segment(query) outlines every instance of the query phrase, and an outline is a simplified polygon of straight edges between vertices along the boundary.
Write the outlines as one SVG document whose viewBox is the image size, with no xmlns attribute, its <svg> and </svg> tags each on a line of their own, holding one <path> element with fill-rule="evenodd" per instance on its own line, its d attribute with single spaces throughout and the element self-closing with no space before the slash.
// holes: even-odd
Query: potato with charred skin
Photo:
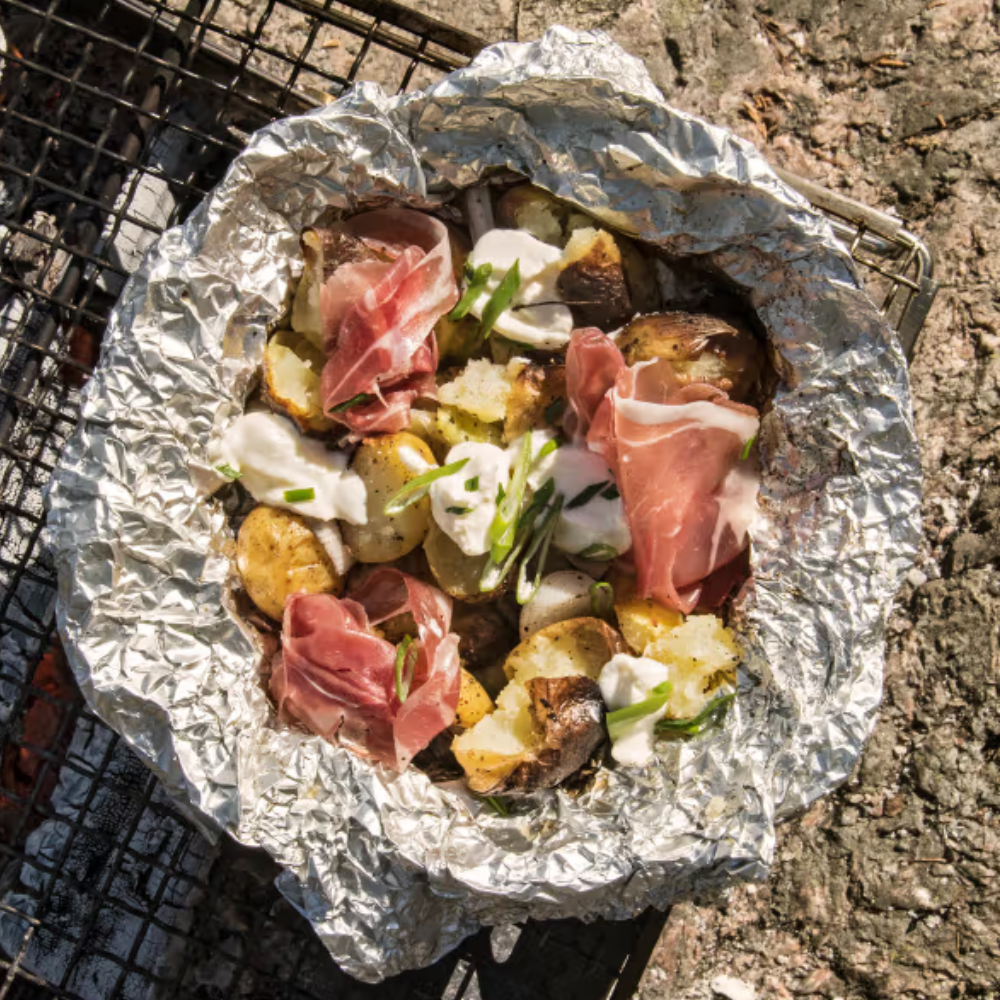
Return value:
<svg viewBox="0 0 1000 1000">
<path fill-rule="evenodd" d="M 666 358 L 682 383 L 707 383 L 723 390 L 735 401 L 744 402 L 753 396 L 762 373 L 764 361 L 762 345 L 749 327 L 735 319 L 724 319 L 714 315 L 680 312 L 664 312 L 637 318 L 624 329 L 617 343 L 629 365 L 658 358 Z"/>
<path fill-rule="evenodd" d="M 574 231 L 566 247 L 563 268 L 556 283 L 560 298 L 570 307 L 576 327 L 592 326 L 610 333 L 627 321 L 634 313 L 630 292 L 626 281 L 621 253 L 612 235 L 602 230 L 588 228 Z"/>
<path fill-rule="evenodd" d="M 531 364 L 522 369 L 514 381 L 508 399 L 503 431 L 504 442 L 509 443 L 529 430 L 540 429 L 558 424 L 565 408 L 566 396 L 565 365 L 542 365 Z"/>
<path fill-rule="evenodd" d="M 378 438 L 365 439 L 358 448 L 351 462 L 351 469 L 359 474 L 366 487 L 367 524 L 357 525 L 344 522 L 342 528 L 344 540 L 356 559 L 363 563 L 386 563 L 405 556 L 424 541 L 431 524 L 430 500 L 426 496 L 397 514 L 387 515 L 384 511 L 385 505 L 409 481 L 437 466 L 433 453 L 425 442 L 413 434 L 404 431 Z"/>
<path fill-rule="evenodd" d="M 324 413 L 320 388 L 320 378 L 326 359 L 322 352 L 306 337 L 289 330 L 280 330 L 272 336 L 265 349 L 263 369 L 263 396 L 270 408 L 291 418 L 303 432 L 323 433 L 333 426 Z"/>
<path fill-rule="evenodd" d="M 287 597 L 296 593 L 343 593 L 343 583 L 321 543 L 301 516 L 278 508 L 260 505 L 251 512 L 240 527 L 237 542 L 237 568 L 248 595 L 260 610 L 278 621 L 282 618 Z"/>
<path fill-rule="evenodd" d="M 495 711 L 455 739 L 452 748 L 472 790 L 481 794 L 523 795 L 541 788 L 554 787 L 585 764 L 604 738 L 603 704 L 596 681 L 604 665 L 615 653 L 627 650 L 621 636 L 605 622 L 592 618 L 578 618 L 543 628 L 513 650 L 504 667 L 510 681 L 497 697 Z"/>
</svg>

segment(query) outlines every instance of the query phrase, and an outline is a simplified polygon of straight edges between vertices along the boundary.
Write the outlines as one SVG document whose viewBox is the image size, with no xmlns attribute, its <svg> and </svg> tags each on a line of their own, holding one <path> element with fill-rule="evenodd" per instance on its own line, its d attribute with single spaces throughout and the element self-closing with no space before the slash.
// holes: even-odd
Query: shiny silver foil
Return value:
<svg viewBox="0 0 1000 1000">
<path fill-rule="evenodd" d="M 394 98 L 365 83 L 331 105 L 263 129 L 185 226 L 165 233 L 128 284 L 111 323 L 80 423 L 51 486 L 49 524 L 60 576 L 58 622 L 75 673 L 92 708 L 126 738 L 209 833 L 221 830 L 270 852 L 284 867 L 280 890 L 309 918 L 337 961 L 356 977 L 371 981 L 432 962 L 481 925 L 562 916 L 627 918 L 647 907 L 765 877 L 774 849 L 774 825 L 848 777 L 873 726 L 881 695 L 885 622 L 898 581 L 914 559 L 919 533 L 919 474 L 904 357 L 826 222 L 778 178 L 751 144 L 667 105 L 642 65 L 601 34 L 554 28 L 536 43 L 492 45 L 470 65 L 420 94 Z M 663 744 L 656 765 L 643 770 L 605 769 L 586 794 L 543 793 L 502 819 L 458 786 L 436 786 L 420 773 L 390 774 L 331 744 L 279 725 L 260 683 L 257 636 L 230 611 L 232 537 L 221 509 L 209 496 L 208 440 L 241 412 L 271 323 L 283 313 L 296 267 L 298 231 L 331 205 L 350 210 L 395 201 L 423 207 L 439 204 L 498 169 L 515 170 L 615 227 L 675 255 L 700 254 L 743 288 L 767 330 L 782 381 L 762 428 L 763 478 L 759 516 L 753 527 L 753 584 L 736 615 L 747 650 L 738 699 L 723 728 L 688 743 Z"/>
</svg>

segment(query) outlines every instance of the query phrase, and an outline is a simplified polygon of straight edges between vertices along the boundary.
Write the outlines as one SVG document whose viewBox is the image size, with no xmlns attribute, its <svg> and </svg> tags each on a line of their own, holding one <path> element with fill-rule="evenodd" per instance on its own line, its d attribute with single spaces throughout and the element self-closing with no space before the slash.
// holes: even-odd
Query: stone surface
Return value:
<svg viewBox="0 0 1000 1000">
<path fill-rule="evenodd" d="M 765 885 L 742 888 L 722 906 L 682 905 L 672 912 L 639 992 L 642 1000 L 708 1000 L 719 975 L 741 980 L 767 998 L 927 998 L 1000 996 L 1000 708 L 1000 179 L 1000 6 L 987 0 L 695 0 L 512 0 L 474 6 L 451 0 L 411 0 L 414 8 L 492 40 L 534 37 L 550 24 L 603 29 L 646 62 L 656 82 L 676 105 L 731 128 L 763 148 L 772 161 L 876 207 L 898 213 L 932 248 L 943 287 L 911 363 L 914 401 L 926 479 L 923 559 L 900 595 L 890 631 L 885 707 L 859 770 L 840 791 L 781 829 L 774 873 Z M 305 17 L 277 7 L 266 28 L 277 50 L 294 55 L 306 40 Z M 314 40 L 323 65 L 346 76 L 362 48 L 360 40 L 330 33 Z M 234 30 L 247 30 L 269 5 L 263 0 L 223 0 L 218 17 Z M 383 52 L 363 63 L 359 76 L 395 87 L 406 69 L 402 57 Z M 431 78 L 418 70 L 413 85 Z M 264 68 L 283 70 L 275 57 Z"/>
</svg>

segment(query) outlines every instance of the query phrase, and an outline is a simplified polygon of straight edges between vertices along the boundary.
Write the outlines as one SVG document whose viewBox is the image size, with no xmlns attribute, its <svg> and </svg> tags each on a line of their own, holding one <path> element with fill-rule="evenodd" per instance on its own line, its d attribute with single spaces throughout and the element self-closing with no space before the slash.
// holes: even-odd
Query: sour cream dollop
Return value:
<svg viewBox="0 0 1000 1000">
<path fill-rule="evenodd" d="M 536 490 L 550 477 L 555 478 L 556 490 L 566 498 L 553 538 L 553 544 L 566 553 L 576 555 L 595 545 L 607 546 L 619 555 L 631 549 L 632 541 L 622 501 L 615 486 L 613 474 L 602 457 L 586 448 L 563 444 L 534 467 L 529 478 L 530 485 Z M 607 485 L 584 501 L 580 494 L 599 483 Z M 533 450 L 540 450 L 540 437 L 534 434 Z M 573 507 L 569 505 L 579 498 L 581 502 Z"/>
<path fill-rule="evenodd" d="M 626 654 L 616 654 L 603 668 L 598 681 L 603 700 L 610 712 L 636 704 L 650 696 L 654 687 L 668 679 L 669 669 L 666 665 L 646 657 L 636 657 Z M 629 766 L 644 766 L 652 760 L 654 753 L 656 723 L 665 716 L 667 709 L 666 704 L 658 710 L 643 716 L 627 724 L 623 732 L 612 744 L 612 756 L 619 763 Z"/>
<path fill-rule="evenodd" d="M 542 242 L 523 230 L 492 229 L 477 241 L 470 256 L 470 264 L 474 269 L 488 262 L 493 268 L 484 290 L 472 304 L 472 311 L 479 319 L 489 299 L 516 260 L 521 281 L 510 305 L 530 307 L 504 310 L 495 323 L 494 330 L 511 340 L 546 349 L 557 349 L 565 346 L 569 341 L 573 326 L 572 313 L 568 306 L 561 304 L 556 285 L 564 254 L 557 248 Z M 532 303 L 551 303 L 532 307 Z"/>
<path fill-rule="evenodd" d="M 432 515 L 439 526 L 459 547 L 466 556 L 477 556 L 486 553 L 490 547 L 489 531 L 497 511 L 498 486 L 502 484 L 506 490 L 509 478 L 510 458 L 508 452 L 494 445 L 474 442 L 465 442 L 453 447 L 447 454 L 445 465 L 468 458 L 467 464 L 458 472 L 435 480 L 430 487 Z"/>
<path fill-rule="evenodd" d="M 347 455 L 329 450 L 319 441 L 303 437 L 292 421 L 276 414 L 261 411 L 241 415 L 210 449 L 210 459 L 214 467 L 225 465 L 241 474 L 239 480 L 257 501 L 324 521 L 342 519 L 354 524 L 366 524 L 366 489 L 363 481 L 355 472 L 347 470 Z M 314 489 L 315 499 L 297 502 L 285 501 L 284 494 L 289 490 Z"/>
</svg>

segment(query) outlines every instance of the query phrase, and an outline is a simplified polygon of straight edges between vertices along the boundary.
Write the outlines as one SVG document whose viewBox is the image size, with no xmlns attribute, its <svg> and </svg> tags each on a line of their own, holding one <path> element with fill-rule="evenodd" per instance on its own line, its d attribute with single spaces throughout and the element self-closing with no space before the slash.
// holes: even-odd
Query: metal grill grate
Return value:
<svg viewBox="0 0 1000 1000">
<path fill-rule="evenodd" d="M 416 88 L 467 62 L 482 46 L 477 38 L 385 0 L 0 0 L 4 48 L 0 77 L 0 751 L 0 997 L 253 997 L 602 998 L 631 996 L 664 922 L 659 913 L 622 924 L 564 921 L 479 935 L 433 968 L 366 988 L 339 972 L 301 918 L 273 888 L 277 867 L 261 852 L 208 844 L 123 743 L 84 709 L 56 643 L 43 658 L 52 632 L 56 577 L 42 545 L 42 490 L 79 414 L 79 393 L 97 358 L 103 327 L 125 279 L 158 233 L 181 220 L 218 180 L 249 134 L 269 121 L 331 99 L 357 79 L 375 79 L 388 89 Z M 892 320 L 911 346 L 933 298 L 929 253 L 894 220 L 794 177 L 789 180 L 838 220 L 843 237 L 884 289 Z"/>
</svg>

